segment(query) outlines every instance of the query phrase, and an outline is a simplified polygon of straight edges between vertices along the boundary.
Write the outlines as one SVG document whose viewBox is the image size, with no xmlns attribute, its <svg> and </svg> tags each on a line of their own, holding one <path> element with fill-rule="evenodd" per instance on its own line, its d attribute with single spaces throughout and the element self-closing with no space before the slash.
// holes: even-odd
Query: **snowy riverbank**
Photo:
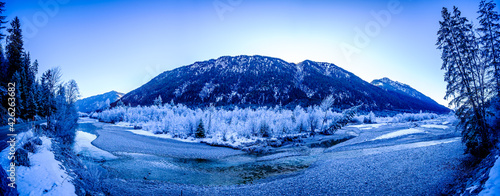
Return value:
<svg viewBox="0 0 500 196">
<path fill-rule="evenodd" d="M 75 195 L 75 187 L 71 182 L 71 178 L 67 173 L 66 169 L 62 167 L 62 163 L 56 160 L 53 152 L 52 151 L 52 142 L 50 138 L 44 136 L 38 138 L 42 141 L 41 145 L 36 147 L 35 153 L 29 152 L 28 156 L 30 161 L 30 167 L 22 166 L 17 166 L 16 170 L 17 180 L 17 189 L 20 195 L 52 195 L 57 196 L 62 195 L 66 196 Z M 18 146 L 22 146 L 27 141 L 34 136 L 32 130 L 24 133 L 19 134 L 17 138 L 18 142 Z M 10 161 L 6 159 L 2 159 L 1 165 L 7 171 Z M 8 149 L 4 149 L 0 154 L 1 157 L 7 157 Z"/>
</svg>

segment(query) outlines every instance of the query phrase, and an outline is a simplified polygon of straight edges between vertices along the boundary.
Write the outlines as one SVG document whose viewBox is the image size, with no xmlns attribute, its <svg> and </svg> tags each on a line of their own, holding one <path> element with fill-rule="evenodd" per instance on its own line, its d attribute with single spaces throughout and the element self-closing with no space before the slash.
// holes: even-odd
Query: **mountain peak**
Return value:
<svg viewBox="0 0 500 196">
<path fill-rule="evenodd" d="M 394 81 L 386 77 L 383 78 L 374 80 L 370 83 L 381 88 L 385 90 L 394 92 L 413 97 L 428 103 L 437 104 L 434 100 L 425 95 L 408 85 L 397 81 Z"/>
<path fill-rule="evenodd" d="M 420 100 L 410 97 L 403 99 L 382 89 L 370 84 L 351 73 L 331 63 L 318 62 L 307 60 L 297 64 L 287 62 L 278 58 L 256 55 L 251 56 L 245 55 L 238 56 L 226 56 L 199 62 L 162 73 L 146 84 L 124 95 L 122 100 L 125 104 L 138 105 L 151 105 L 156 97 L 161 96 L 164 101 L 196 106 L 204 106 L 212 104 L 219 106 L 236 106 L 245 107 L 282 105 L 287 107 L 304 106 L 319 104 L 326 96 L 333 95 L 335 99 L 335 107 L 344 108 L 362 104 L 366 110 L 443 111 L 442 105 L 426 105 Z"/>
<path fill-rule="evenodd" d="M 92 96 L 82 99 L 76 101 L 75 104 L 76 107 L 79 112 L 89 113 L 98 110 L 100 110 L 106 107 L 109 107 L 110 103 L 112 103 L 116 101 L 121 98 L 124 94 L 113 90 L 105 93 Z"/>
</svg>

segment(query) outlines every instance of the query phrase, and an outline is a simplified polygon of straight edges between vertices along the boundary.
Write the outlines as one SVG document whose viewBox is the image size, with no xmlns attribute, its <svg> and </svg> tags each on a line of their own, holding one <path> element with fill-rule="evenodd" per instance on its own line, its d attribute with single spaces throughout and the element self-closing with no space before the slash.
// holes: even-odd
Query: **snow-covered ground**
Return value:
<svg viewBox="0 0 500 196">
<path fill-rule="evenodd" d="M 81 154 L 95 159 L 104 160 L 116 159 L 117 157 L 110 153 L 106 151 L 99 149 L 90 143 L 98 137 L 96 135 L 81 131 L 77 131 L 76 133 L 75 142 L 73 146 L 76 154 Z"/>
<path fill-rule="evenodd" d="M 411 128 L 409 129 L 405 129 L 396 131 L 386 134 L 380 136 L 373 139 L 374 140 L 389 139 L 398 137 L 406 135 L 420 133 L 424 133 L 425 131 L 419 129 Z"/>
<path fill-rule="evenodd" d="M 423 125 L 420 127 L 429 128 L 444 129 L 450 128 L 448 127 L 450 126 L 443 125 L 427 124 Z"/>
<path fill-rule="evenodd" d="M 52 143 L 50 138 L 44 137 L 39 137 L 42 141 L 42 145 L 38 147 L 36 153 L 29 153 L 29 157 L 31 165 L 30 167 L 20 166 L 16 167 L 17 180 L 17 189 L 21 196 L 22 195 L 36 196 L 41 195 L 66 196 L 75 195 L 75 187 L 71 182 L 72 178 L 68 175 L 60 162 L 56 160 L 54 154 L 51 150 Z M 27 134 L 19 134 L 21 141 L 17 144 L 21 145 L 22 141 L 26 141 L 27 135 L 34 135 L 30 130 Z M 2 159 L 2 167 L 7 170 L 8 165 L 10 162 L 6 159 Z M 4 149 L 0 154 L 1 157 L 7 157 L 8 149 Z"/>
<path fill-rule="evenodd" d="M 354 125 L 350 125 L 346 127 L 353 127 L 363 130 L 367 130 L 371 129 L 378 128 L 381 126 L 386 125 L 386 123 L 382 123 L 378 124 L 366 124 Z"/>
<path fill-rule="evenodd" d="M 490 170 L 489 174 L 489 178 L 484 185 L 484 189 L 477 195 L 482 196 L 495 196 L 500 195 L 500 160 L 498 156 L 495 158 L 497 158 L 494 165 Z"/>
</svg>

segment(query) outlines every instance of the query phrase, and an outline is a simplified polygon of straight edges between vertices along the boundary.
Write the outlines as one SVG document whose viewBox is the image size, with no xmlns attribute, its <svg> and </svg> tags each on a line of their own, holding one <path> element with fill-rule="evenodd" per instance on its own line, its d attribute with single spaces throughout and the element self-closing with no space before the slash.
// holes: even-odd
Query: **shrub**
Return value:
<svg viewBox="0 0 500 196">
<path fill-rule="evenodd" d="M 263 121 L 262 123 L 261 121 L 261 127 L 260 125 L 259 133 L 261 137 L 267 138 L 271 136 L 269 125 L 267 125 L 267 123 Z"/>
<path fill-rule="evenodd" d="M 371 111 L 368 115 L 364 116 L 363 123 L 368 124 L 376 123 L 376 117 L 374 113 L 372 112 Z"/>
<path fill-rule="evenodd" d="M 23 149 L 27 150 L 28 152 L 35 153 L 36 149 L 36 148 L 35 144 L 31 141 L 26 142 L 23 146 Z"/>
<path fill-rule="evenodd" d="M 204 121 L 200 120 L 195 133 L 195 137 L 198 138 L 204 138 L 206 137 L 205 132 L 204 125 L 203 127 L 203 122 Z"/>
<path fill-rule="evenodd" d="M 24 166 L 29 167 L 30 165 L 30 161 L 28 155 L 28 151 L 22 148 L 18 148 L 15 153 L 16 154 L 16 158 L 14 159 L 14 163 L 19 166 Z"/>
</svg>

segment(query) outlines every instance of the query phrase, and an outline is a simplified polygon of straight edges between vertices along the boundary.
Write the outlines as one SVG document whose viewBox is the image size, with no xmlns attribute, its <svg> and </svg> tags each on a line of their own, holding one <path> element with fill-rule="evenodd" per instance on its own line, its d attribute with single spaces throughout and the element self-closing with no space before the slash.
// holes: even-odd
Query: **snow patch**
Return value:
<svg viewBox="0 0 500 196">
<path fill-rule="evenodd" d="M 385 125 L 385 123 L 383 124 L 366 124 L 354 125 L 350 125 L 346 127 L 352 127 L 357 128 L 363 130 L 367 130 L 371 129 L 378 128 L 383 125 Z"/>
<path fill-rule="evenodd" d="M 484 189 L 477 195 L 482 196 L 490 196 L 499 195 L 500 193 L 500 160 L 497 156 L 497 159 L 494 164 L 494 166 L 490 169 L 489 174 L 489 178 L 484 185 Z"/>
<path fill-rule="evenodd" d="M 407 135 L 419 133 L 424 133 L 425 131 L 417 129 L 411 128 L 410 129 L 406 129 L 397 131 L 382 135 L 382 136 L 377 137 L 374 139 L 372 140 L 388 139 L 402 136 Z"/>
<path fill-rule="evenodd" d="M 78 123 L 92 123 L 99 122 L 97 121 L 99 120 L 86 117 L 82 117 L 84 118 L 79 118 L 78 121 Z"/>
<path fill-rule="evenodd" d="M 431 124 L 427 124 L 425 125 L 421 125 L 421 127 L 426 128 L 431 128 L 442 129 L 446 129 L 449 127 L 445 125 L 437 125 Z"/>
<path fill-rule="evenodd" d="M 155 134 L 148 131 L 137 129 L 127 129 L 127 131 L 129 131 L 133 133 L 138 135 L 142 135 L 147 136 L 160 138 L 167 139 L 171 139 L 184 142 L 187 142 L 196 143 L 200 141 L 197 141 L 193 138 L 183 139 L 179 138 L 175 138 L 173 137 L 169 134 Z"/>
<path fill-rule="evenodd" d="M 65 195 L 75 195 L 75 187 L 71 182 L 72 178 L 68 175 L 60 162 L 56 160 L 53 152 L 51 152 L 51 145 L 52 143 L 50 139 L 46 137 L 40 137 L 43 143 L 35 154 L 29 153 L 31 167 L 19 166 L 16 169 L 17 179 L 17 189 L 20 195 L 52 195 L 56 196 Z M 2 165 L 4 169 L 8 169 L 8 160 L 4 159 Z M 8 149 L 6 149 L 0 153 L 2 157 L 7 157 Z"/>
<path fill-rule="evenodd" d="M 90 143 L 97 138 L 97 136 L 93 134 L 88 133 L 86 132 L 78 131 L 77 130 L 75 139 L 74 150 L 76 154 L 82 154 L 89 157 L 96 159 L 105 160 L 115 159 L 118 158 L 114 155 L 108 152 L 98 148 Z"/>
</svg>

